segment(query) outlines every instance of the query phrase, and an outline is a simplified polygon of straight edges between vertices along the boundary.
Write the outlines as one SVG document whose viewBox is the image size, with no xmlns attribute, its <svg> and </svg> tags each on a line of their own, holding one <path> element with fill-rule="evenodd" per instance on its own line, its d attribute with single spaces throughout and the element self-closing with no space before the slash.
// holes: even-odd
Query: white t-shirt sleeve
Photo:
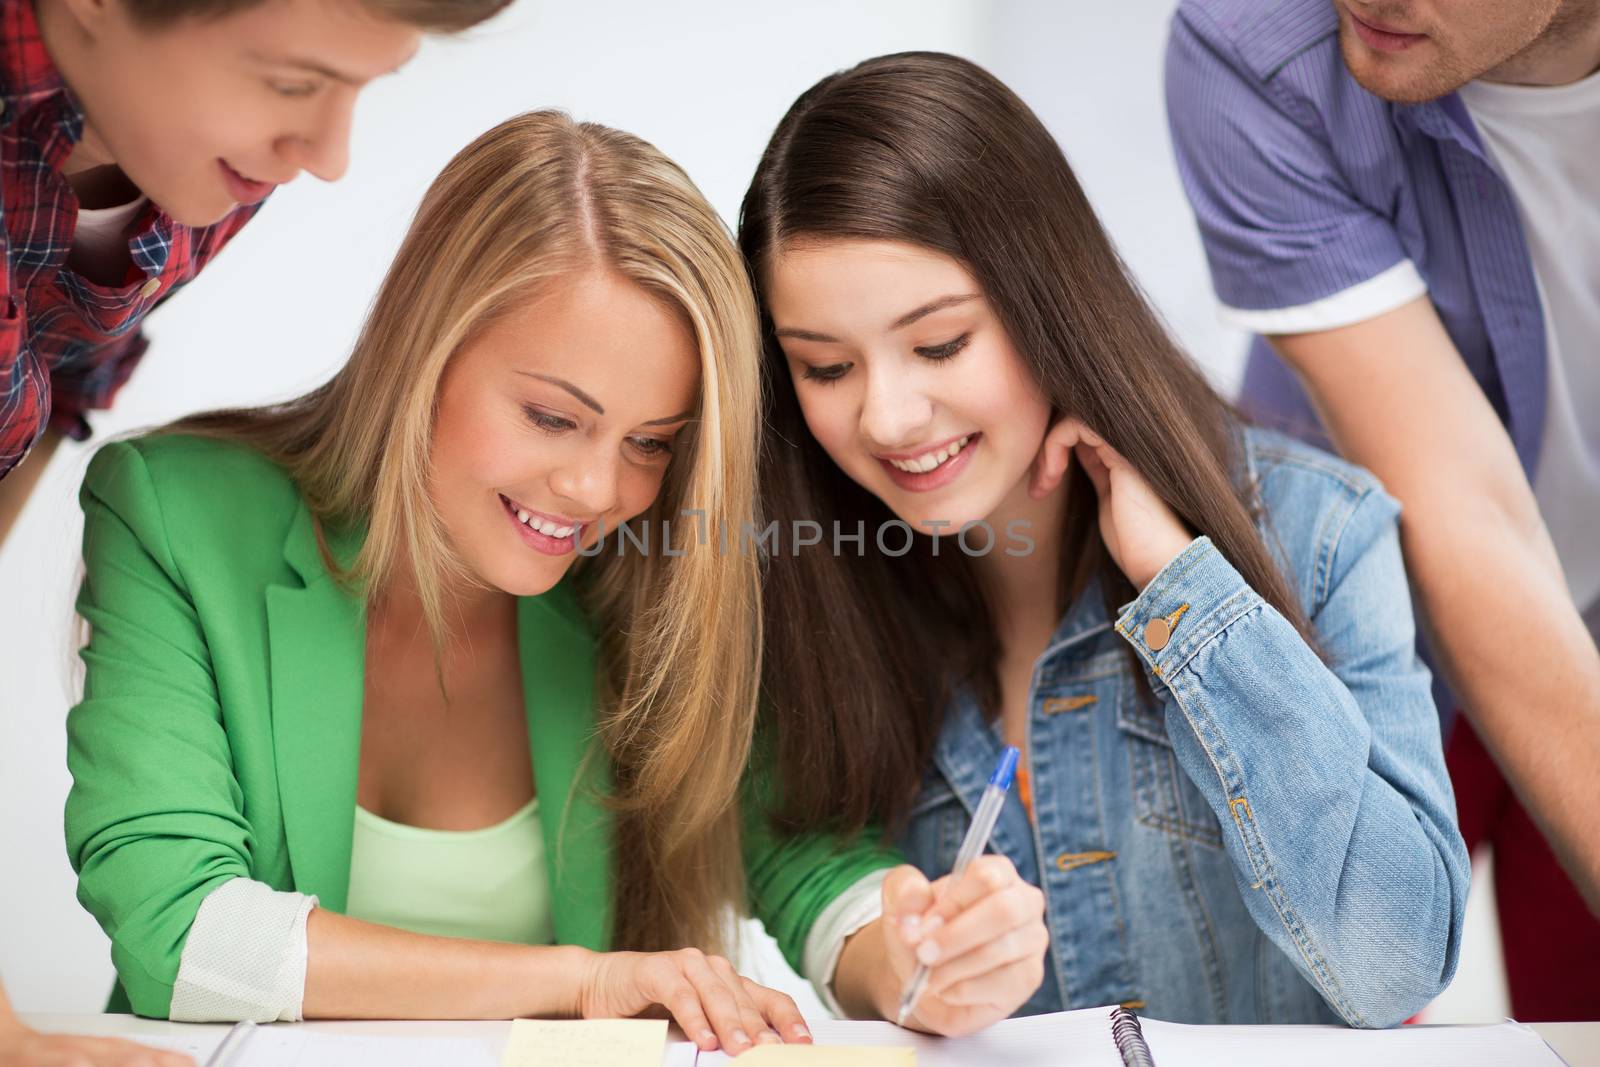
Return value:
<svg viewBox="0 0 1600 1067">
<path fill-rule="evenodd" d="M 889 871 L 882 869 L 866 875 L 841 893 L 828 905 L 813 924 L 804 946 L 801 970 L 827 1008 L 839 1017 L 844 1016 L 833 989 L 838 964 L 844 946 L 849 937 L 882 915 L 882 884 Z"/>
<path fill-rule="evenodd" d="M 1219 316 L 1225 324 L 1261 335 L 1300 334 L 1333 329 L 1366 321 L 1401 307 L 1427 292 L 1426 284 L 1412 261 L 1407 259 L 1369 279 L 1326 297 L 1295 307 L 1255 310 L 1220 305 Z"/>
</svg>

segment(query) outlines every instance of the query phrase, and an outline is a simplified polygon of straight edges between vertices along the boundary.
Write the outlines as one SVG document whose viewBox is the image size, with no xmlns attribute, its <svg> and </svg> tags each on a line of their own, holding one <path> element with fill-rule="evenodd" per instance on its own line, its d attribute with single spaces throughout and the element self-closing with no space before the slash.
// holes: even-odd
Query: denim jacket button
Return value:
<svg viewBox="0 0 1600 1067">
<path fill-rule="evenodd" d="M 1158 618 L 1150 619 L 1145 628 L 1144 636 L 1147 646 L 1153 651 L 1159 652 L 1164 649 L 1169 642 L 1171 635 L 1171 627 L 1165 618 Z"/>
</svg>

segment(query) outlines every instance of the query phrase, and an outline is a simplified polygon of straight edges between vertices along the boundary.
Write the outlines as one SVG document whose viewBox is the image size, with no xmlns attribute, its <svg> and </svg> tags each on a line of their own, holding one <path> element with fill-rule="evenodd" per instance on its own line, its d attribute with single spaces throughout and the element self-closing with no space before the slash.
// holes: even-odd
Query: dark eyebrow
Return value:
<svg viewBox="0 0 1600 1067">
<path fill-rule="evenodd" d="M 529 371 L 518 371 L 517 373 L 547 382 L 564 389 L 581 402 L 598 414 L 604 414 L 604 408 L 589 395 L 574 385 L 560 378 Z"/>
<path fill-rule="evenodd" d="M 776 337 L 785 337 L 822 343 L 839 343 L 837 338 L 819 332 L 795 328 L 777 328 L 774 332 Z"/>
<path fill-rule="evenodd" d="M 907 313 L 894 321 L 890 327 L 891 331 L 902 329 L 935 312 L 977 299 L 978 294 L 970 293 L 968 294 L 951 294 L 931 301 Z"/>
<path fill-rule="evenodd" d="M 518 373 L 544 381 L 564 389 L 598 414 L 605 414 L 603 407 L 588 394 L 571 383 L 556 377 L 529 371 L 518 371 Z M 687 411 L 677 415 L 651 420 L 641 424 L 645 426 L 665 425 L 691 420 L 694 415 L 694 411 Z"/>
<path fill-rule="evenodd" d="M 693 420 L 694 414 L 691 410 L 671 417 L 652 420 L 646 422 L 641 425 L 650 426 L 664 425 Z"/>
<path fill-rule="evenodd" d="M 348 74 L 334 69 L 312 59 L 295 56 L 272 56 L 252 51 L 247 53 L 253 58 L 267 64 L 292 67 L 316 74 L 347 85 L 358 88 L 366 84 L 370 79 Z M 416 56 L 414 52 L 394 68 L 383 74 L 391 74 L 403 67 Z"/>
<path fill-rule="evenodd" d="M 902 329 L 935 312 L 965 303 L 978 298 L 976 292 L 967 294 L 953 294 L 941 297 L 920 306 L 896 319 L 888 328 L 892 331 Z M 805 329 L 784 327 L 775 329 L 775 336 L 822 343 L 840 343 L 838 339 L 830 335 Z"/>
</svg>

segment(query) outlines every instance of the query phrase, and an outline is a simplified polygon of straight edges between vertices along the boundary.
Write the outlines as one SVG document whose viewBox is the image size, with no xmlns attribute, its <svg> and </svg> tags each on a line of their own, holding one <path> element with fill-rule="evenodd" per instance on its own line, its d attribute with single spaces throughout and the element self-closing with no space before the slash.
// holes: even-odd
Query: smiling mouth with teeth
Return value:
<svg viewBox="0 0 1600 1067">
<path fill-rule="evenodd" d="M 559 523 L 529 511 L 516 502 L 501 494 L 500 498 L 505 509 L 512 514 L 516 521 L 532 530 L 556 540 L 564 540 L 582 532 L 583 523 Z"/>
<path fill-rule="evenodd" d="M 928 452 L 909 460 L 893 459 L 884 459 L 892 466 L 904 472 L 915 474 L 931 472 L 958 455 L 974 435 L 968 434 L 937 450 Z"/>
</svg>

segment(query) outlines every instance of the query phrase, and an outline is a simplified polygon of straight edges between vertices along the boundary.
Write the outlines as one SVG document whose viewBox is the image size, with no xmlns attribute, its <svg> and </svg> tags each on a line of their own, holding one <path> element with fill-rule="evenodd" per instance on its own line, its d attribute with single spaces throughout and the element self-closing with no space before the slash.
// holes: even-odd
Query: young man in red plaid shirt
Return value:
<svg viewBox="0 0 1600 1067">
<path fill-rule="evenodd" d="M 304 171 L 330 181 L 345 171 L 352 107 L 363 85 L 406 64 L 426 32 L 455 32 L 487 19 L 509 0 L 0 0 L 0 358 L 0 544 L 61 436 L 87 437 L 86 411 L 107 407 L 144 353 L 140 323 L 147 312 L 195 276 L 251 217 L 273 189 Z"/>
<path fill-rule="evenodd" d="M 0 482 L 0 545 L 61 436 L 87 437 L 86 411 L 107 407 L 145 350 L 139 326 L 147 312 L 195 276 L 252 216 L 273 189 L 305 171 L 330 182 L 345 171 L 352 107 L 363 85 L 406 64 L 427 32 L 459 31 L 487 19 L 510 0 L 0 0 Z M 110 1040 L 40 1035 L 17 1023 L 0 986 L 0 1064 L 189 1064 L 189 1058 Z"/>
</svg>

